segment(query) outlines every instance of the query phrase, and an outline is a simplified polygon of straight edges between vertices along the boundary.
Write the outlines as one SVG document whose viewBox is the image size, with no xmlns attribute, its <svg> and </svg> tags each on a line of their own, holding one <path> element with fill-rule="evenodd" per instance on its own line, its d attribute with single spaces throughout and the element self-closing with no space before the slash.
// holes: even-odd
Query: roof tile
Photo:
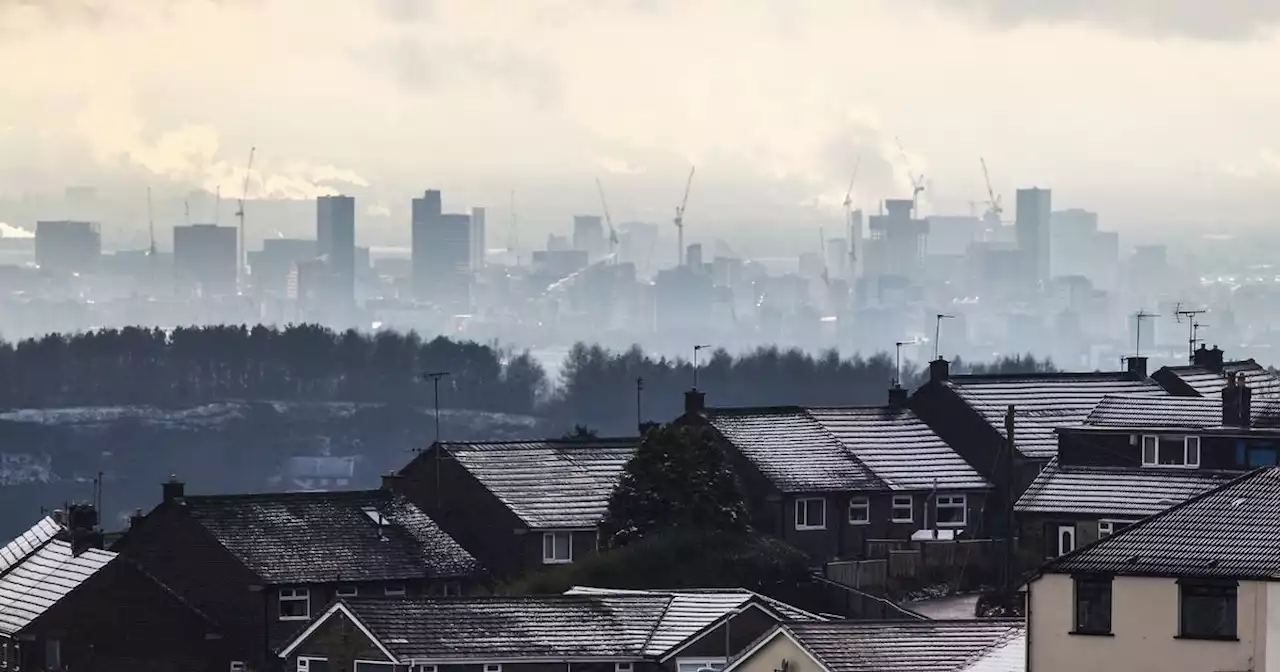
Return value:
<svg viewBox="0 0 1280 672">
<path fill-rule="evenodd" d="M 1193 469 L 1141 467 L 1061 466 L 1056 458 L 1050 461 L 1018 500 L 1015 511 L 1027 513 L 1069 513 L 1141 517 L 1146 517 L 1234 479 L 1240 474 Z"/>
<path fill-rule="evenodd" d="M 0 634 L 11 635 L 15 634 L 60 601 L 69 593 L 117 557 L 115 553 L 94 549 L 87 550 L 75 557 L 69 543 L 55 539 L 47 539 L 40 546 L 9 567 L 0 578 Z"/>
<path fill-rule="evenodd" d="M 789 623 L 782 627 L 821 662 L 829 672 L 883 672 L 894 670 L 917 672 L 956 672 L 972 670 L 1003 670 L 993 665 L 1002 660 L 1017 659 L 1019 650 L 1025 655 L 1025 647 L 1017 644 L 1025 641 L 1025 623 L 1019 620 L 1005 619 L 958 621 L 896 621 L 892 622 L 838 621 L 819 623 Z"/>
</svg>

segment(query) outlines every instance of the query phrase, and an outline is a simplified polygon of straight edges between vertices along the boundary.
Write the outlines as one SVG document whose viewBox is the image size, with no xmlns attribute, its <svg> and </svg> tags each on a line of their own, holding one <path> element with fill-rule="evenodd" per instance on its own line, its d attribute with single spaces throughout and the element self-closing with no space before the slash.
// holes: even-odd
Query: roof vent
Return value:
<svg viewBox="0 0 1280 672">
<path fill-rule="evenodd" d="M 1230 503 L 1230 508 L 1237 508 L 1246 501 L 1246 498 L 1237 498 Z"/>
<path fill-rule="evenodd" d="M 1141 556 L 1137 555 L 1133 555 L 1126 559 L 1126 564 L 1135 564 L 1140 561 Z"/>
</svg>

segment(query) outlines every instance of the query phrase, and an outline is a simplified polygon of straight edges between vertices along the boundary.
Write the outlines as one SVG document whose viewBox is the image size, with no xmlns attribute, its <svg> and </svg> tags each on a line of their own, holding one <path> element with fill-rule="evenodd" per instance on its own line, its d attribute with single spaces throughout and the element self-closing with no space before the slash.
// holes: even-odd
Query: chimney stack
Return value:
<svg viewBox="0 0 1280 672">
<path fill-rule="evenodd" d="M 170 480 L 162 484 L 162 503 L 168 503 L 182 500 L 185 494 L 185 483 L 177 479 L 176 475 L 171 475 Z"/>
<path fill-rule="evenodd" d="M 705 411 L 705 393 L 694 388 L 685 392 L 684 397 L 684 409 L 686 414 L 699 414 Z"/>
<path fill-rule="evenodd" d="M 1145 380 L 1148 376 L 1148 358 L 1143 356 L 1127 357 L 1127 371 L 1130 376 L 1138 380 Z"/>
<path fill-rule="evenodd" d="M 99 518 L 96 508 L 89 504 L 71 504 L 68 508 L 65 529 L 65 540 L 69 542 L 72 548 L 72 554 L 77 557 L 90 548 L 101 550 L 103 543 L 102 534 L 98 528 Z"/>
<path fill-rule="evenodd" d="M 1202 345 L 1193 353 L 1193 365 L 1200 366 L 1218 372 L 1222 371 L 1224 364 L 1224 352 L 1215 344 L 1211 350 Z"/>
<path fill-rule="evenodd" d="M 949 379 L 949 362 L 939 355 L 938 359 L 931 361 L 929 365 L 930 378 L 931 382 L 943 382 Z"/>
<path fill-rule="evenodd" d="M 398 484 L 402 477 L 394 471 L 381 475 L 381 489 L 388 491 L 395 492 L 398 490 Z"/>
<path fill-rule="evenodd" d="M 1239 378 L 1239 374 L 1232 373 L 1227 375 L 1227 384 L 1222 391 L 1222 425 L 1233 427 L 1251 427 L 1251 391 Z"/>
<path fill-rule="evenodd" d="M 894 409 L 902 409 L 906 407 L 908 399 L 908 395 L 907 390 L 899 385 L 893 385 L 888 392 L 888 405 Z"/>
<path fill-rule="evenodd" d="M 142 509 L 138 508 L 129 518 L 129 529 L 132 529 L 139 525 L 145 517 Z"/>
</svg>

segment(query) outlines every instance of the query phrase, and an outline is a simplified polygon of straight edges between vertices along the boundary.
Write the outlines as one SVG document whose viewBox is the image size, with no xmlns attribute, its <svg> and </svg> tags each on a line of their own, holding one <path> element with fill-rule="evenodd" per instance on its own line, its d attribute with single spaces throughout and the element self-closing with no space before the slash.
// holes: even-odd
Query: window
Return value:
<svg viewBox="0 0 1280 672">
<path fill-rule="evenodd" d="M 358 587 L 351 585 L 343 585 L 338 588 L 336 594 L 339 597 L 354 597 L 358 596 Z"/>
<path fill-rule="evenodd" d="M 935 499 L 935 520 L 938 527 L 949 526 L 963 527 L 966 523 L 967 517 L 966 495 L 938 495 Z"/>
<path fill-rule="evenodd" d="M 615 672 L 633 672 L 634 665 L 630 662 L 623 663 L 615 663 Z"/>
<path fill-rule="evenodd" d="M 230 672 L 247 672 L 247 664 L 242 661 L 231 661 L 229 667 Z"/>
<path fill-rule="evenodd" d="M 1142 437 L 1142 460 L 1143 466 L 1157 466 L 1198 467 L 1200 463 L 1200 438 L 1196 436 L 1179 437 L 1146 435 Z"/>
<path fill-rule="evenodd" d="M 1076 577 L 1074 581 L 1075 591 L 1075 607 L 1074 634 L 1111 634 L 1112 592 L 1112 577 Z"/>
<path fill-rule="evenodd" d="M 703 669 L 720 670 L 725 667 L 725 659 L 721 658 L 705 659 L 677 658 L 677 672 L 697 672 Z"/>
<path fill-rule="evenodd" d="M 404 584 L 389 584 L 384 587 L 384 596 L 406 596 L 406 588 Z"/>
<path fill-rule="evenodd" d="M 309 590 L 305 588 L 281 588 L 279 594 L 279 620 L 309 620 Z"/>
<path fill-rule="evenodd" d="M 438 669 L 436 665 L 430 664 L 425 664 L 421 665 L 416 665 L 411 668 L 411 672 L 437 672 Z"/>
<path fill-rule="evenodd" d="M 502 664 L 484 664 L 484 672 L 502 672 Z"/>
<path fill-rule="evenodd" d="M 848 520 L 849 524 L 869 524 L 870 514 L 870 509 L 868 497 L 853 497 L 850 501 L 849 505 Z"/>
<path fill-rule="evenodd" d="M 328 658 L 316 657 L 299 657 L 297 661 L 297 672 L 329 672 Z"/>
<path fill-rule="evenodd" d="M 1237 586 L 1233 583 L 1221 583 L 1179 582 L 1180 598 L 1179 618 L 1180 628 L 1179 636 L 1185 638 L 1220 639 L 1235 639 L 1237 635 Z"/>
<path fill-rule="evenodd" d="M 51 670 L 62 670 L 61 655 L 61 642 L 57 639 L 48 639 L 45 643 L 45 668 Z"/>
<path fill-rule="evenodd" d="M 549 564 L 572 563 L 572 533 L 567 531 L 559 531 L 557 532 L 547 532 L 543 534 L 543 564 Z"/>
<path fill-rule="evenodd" d="M 1239 467 L 1249 469 L 1274 466 L 1280 465 L 1276 448 L 1270 443 L 1247 443 L 1243 441 L 1239 441 L 1236 446 L 1236 462 Z"/>
<path fill-rule="evenodd" d="M 1075 541 L 1076 531 L 1074 525 L 1059 525 L 1057 528 L 1057 555 L 1064 555 L 1075 550 Z"/>
<path fill-rule="evenodd" d="M 825 498 L 806 498 L 795 500 L 795 529 L 800 530 L 806 530 L 825 529 Z"/>
<path fill-rule="evenodd" d="M 914 516 L 913 497 L 909 495 L 904 496 L 895 496 L 892 498 L 891 521 L 897 523 L 908 523 L 913 522 Z"/>
<path fill-rule="evenodd" d="M 456 581 L 450 581 L 442 584 L 442 594 L 446 597 L 457 597 L 462 595 L 462 587 L 460 582 Z"/>
<path fill-rule="evenodd" d="M 356 660 L 354 663 L 354 672 L 390 672 L 397 669 L 394 663 L 374 661 L 366 661 Z M 398 669 L 405 669 L 404 666 Z"/>
<path fill-rule="evenodd" d="M 1100 520 L 1098 523 L 1099 538 L 1104 538 L 1112 535 L 1134 524 L 1137 521 L 1123 520 Z"/>
</svg>

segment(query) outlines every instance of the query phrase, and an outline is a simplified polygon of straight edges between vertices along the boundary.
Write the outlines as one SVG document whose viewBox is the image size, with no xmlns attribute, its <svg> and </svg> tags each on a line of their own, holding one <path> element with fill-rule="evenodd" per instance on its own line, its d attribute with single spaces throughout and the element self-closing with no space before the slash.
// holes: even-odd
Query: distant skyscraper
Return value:
<svg viewBox="0 0 1280 672">
<path fill-rule="evenodd" d="M 1018 248 L 1022 256 L 1025 267 L 1025 279 L 1033 282 L 1047 280 L 1049 276 L 1050 248 L 1051 193 L 1049 189 L 1031 188 L 1017 190 L 1015 224 Z"/>
<path fill-rule="evenodd" d="M 412 201 L 412 262 L 414 295 L 419 299 L 427 300 L 452 310 L 468 310 L 470 305 L 471 217 L 465 214 L 443 214 L 440 191 L 430 190 L 421 198 Z"/>
<path fill-rule="evenodd" d="M 101 238 L 98 224 L 84 221 L 38 221 L 36 226 L 34 249 L 36 263 L 43 269 L 61 272 L 91 272 L 97 265 L 101 255 Z"/>
<path fill-rule="evenodd" d="M 355 251 L 355 200 L 349 196 L 322 196 L 317 199 L 317 255 L 325 259 L 332 275 L 332 281 L 329 287 L 335 296 L 323 298 L 348 303 L 354 301 Z"/>
<path fill-rule="evenodd" d="M 473 207 L 471 211 L 470 251 L 470 265 L 472 271 L 479 271 L 484 267 L 486 247 L 486 209 L 482 207 Z"/>
<path fill-rule="evenodd" d="M 912 217 L 914 202 L 910 199 L 887 199 L 884 203 L 885 214 L 869 216 L 870 239 L 865 248 L 866 254 L 862 256 L 864 274 L 869 277 L 888 276 L 899 276 L 918 279 L 923 273 L 923 262 L 929 230 L 929 221 Z"/>
<path fill-rule="evenodd" d="M 178 294 L 199 294 L 203 296 L 226 295 L 235 294 L 237 275 L 237 228 L 232 226 L 219 226 L 212 224 L 196 224 L 184 226 L 175 226 L 173 233 L 173 268 Z"/>
<path fill-rule="evenodd" d="M 587 252 L 593 262 L 606 253 L 604 229 L 601 217 L 592 215 L 574 215 L 573 248 Z"/>
</svg>

